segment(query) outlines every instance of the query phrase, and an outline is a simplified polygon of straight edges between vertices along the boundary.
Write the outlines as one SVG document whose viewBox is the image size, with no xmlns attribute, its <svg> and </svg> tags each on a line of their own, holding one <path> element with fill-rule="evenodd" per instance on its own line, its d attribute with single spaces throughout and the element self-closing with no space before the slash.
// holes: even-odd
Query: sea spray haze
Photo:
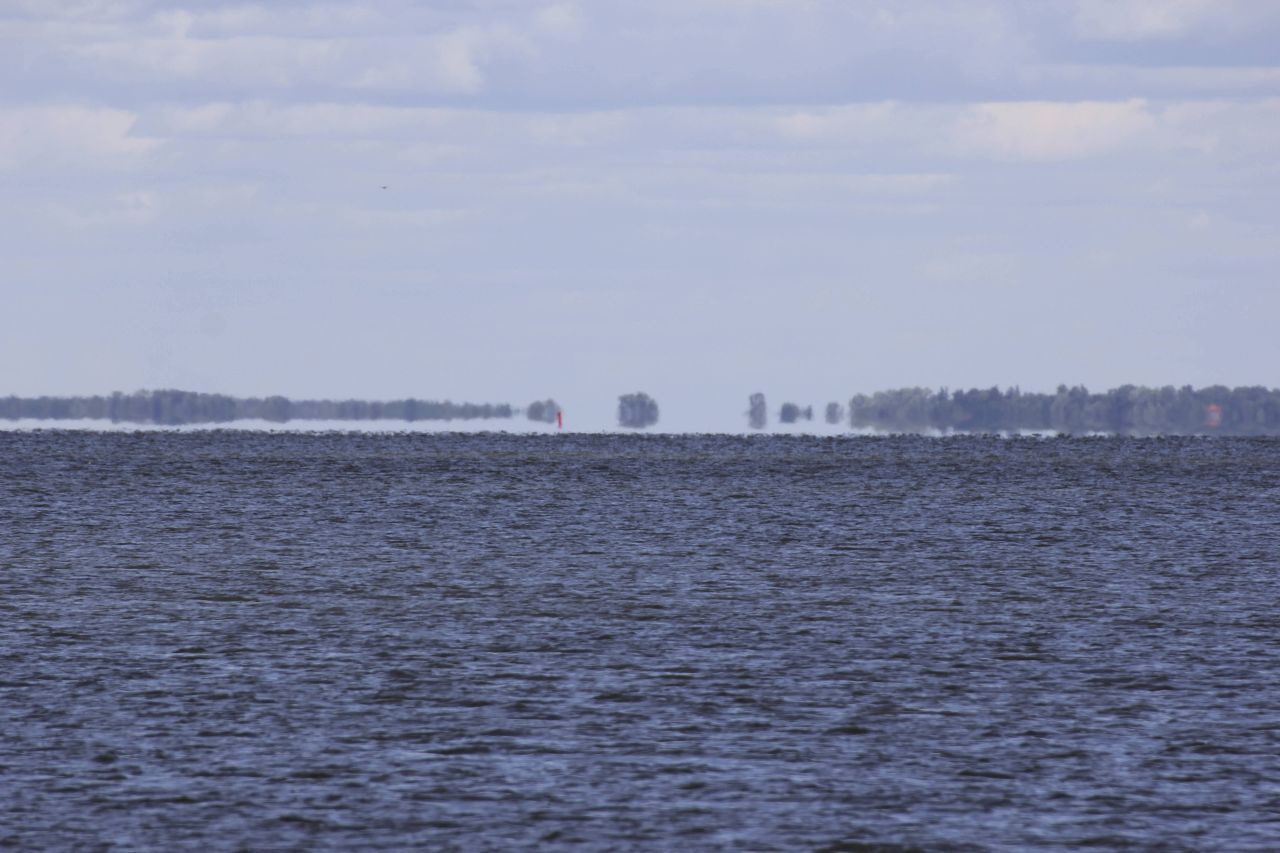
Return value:
<svg viewBox="0 0 1280 853">
<path fill-rule="evenodd" d="M 0 432 L 0 842 L 21 849 L 346 849 L 584 847 L 588 849 L 794 848 L 904 844 L 927 848 L 1067 846 L 1263 849 L 1273 846 L 1280 780 L 1278 534 L 1280 443 L 1267 439 L 1111 439 L 877 438 Z"/>
</svg>

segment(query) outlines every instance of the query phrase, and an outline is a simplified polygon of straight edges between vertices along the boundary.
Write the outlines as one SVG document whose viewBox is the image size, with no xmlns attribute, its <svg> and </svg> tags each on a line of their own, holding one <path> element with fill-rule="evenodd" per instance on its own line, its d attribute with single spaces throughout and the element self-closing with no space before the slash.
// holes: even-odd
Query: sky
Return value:
<svg viewBox="0 0 1280 853">
<path fill-rule="evenodd" d="M 255 4 L 129 0 L 1 0 L 0 34 L 0 395 L 87 394 L 154 388 L 300 397 L 424 398 L 516 403 L 554 396 L 571 421 L 608 423 L 620 393 L 645 390 L 661 403 L 664 422 L 694 428 L 741 422 L 749 393 L 814 405 L 897 386 L 1054 388 L 1058 385 L 1280 385 L 1280 2 L 1269 0 L 464 0 Z"/>
</svg>

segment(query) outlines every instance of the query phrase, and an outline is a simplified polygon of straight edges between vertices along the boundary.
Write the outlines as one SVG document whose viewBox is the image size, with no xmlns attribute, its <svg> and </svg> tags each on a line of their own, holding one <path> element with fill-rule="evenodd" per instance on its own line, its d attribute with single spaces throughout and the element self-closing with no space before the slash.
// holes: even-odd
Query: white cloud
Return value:
<svg viewBox="0 0 1280 853">
<path fill-rule="evenodd" d="M 1275 3 L 1256 0 L 1076 0 L 1073 11 L 1073 21 L 1076 32 L 1086 38 L 1126 41 L 1138 41 L 1152 39 L 1175 39 L 1223 33 L 1238 33 L 1264 22 L 1276 23 L 1280 9 Z"/>
<path fill-rule="evenodd" d="M 326 41 L 257 36 L 217 40 L 193 39 L 178 34 L 161 38 L 94 41 L 71 48 L 78 56 L 101 64 L 106 72 L 115 75 L 132 72 L 161 76 L 166 79 L 185 78 L 190 81 L 216 79 L 223 85 L 239 86 L 249 83 L 274 87 L 319 82 L 338 51 Z"/>
<path fill-rule="evenodd" d="M 134 19 L 152 4 L 146 0 L 64 0 L 53 4 L 45 0 L 11 0 L 8 11 L 16 16 L 43 19 L 78 21 L 82 20 L 105 21 Z"/>
<path fill-rule="evenodd" d="M 1175 66 L 1142 66 L 1106 64 L 1062 64 L 1042 66 L 1026 74 L 1039 87 L 1064 84 L 1073 88 L 1087 88 L 1093 91 L 1142 91 L 1150 98 L 1165 96 L 1182 99 L 1218 95 L 1259 95 L 1280 91 L 1280 66 L 1253 65 L 1211 66 L 1197 65 Z"/>
<path fill-rule="evenodd" d="M 202 38 L 226 38 L 251 34 L 295 37 L 358 38 L 387 33 L 395 29 L 394 21 L 378 11 L 379 6 L 356 4 L 335 4 L 323 2 L 303 5 L 286 4 L 216 6 L 191 12 L 190 34 Z"/>
<path fill-rule="evenodd" d="M 74 204 L 58 201 L 46 202 L 39 207 L 40 213 L 55 227 L 77 232 L 83 229 L 97 228 L 135 227 L 151 225 L 162 212 L 161 200 L 154 191 L 137 189 L 117 193 L 101 198 L 81 197 Z"/>
<path fill-rule="evenodd" d="M 0 108 L 0 168 L 9 169 L 48 168 L 111 169 L 135 165 L 159 144 L 161 140 L 134 135 L 132 131 L 139 118 L 135 113 L 117 109 L 70 106 L 41 106 L 37 107 Z"/>
<path fill-rule="evenodd" d="M 383 0 L 365 5 L 316 2 L 214 4 L 154 2 L 38 3 L 33 0 L 0 17 L 0 75 L 20 73 L 29 92 L 46 82 L 130 98 L 160 91 L 165 99 L 314 98 L 321 91 L 395 101 L 413 97 L 438 97 L 535 109 L 548 98 L 558 106 L 620 107 L 661 104 L 837 103 L 849 101 L 1099 100 L 1136 94 L 1177 97 L 1182 85 L 1200 93 L 1275 90 L 1276 77 L 1258 50 L 1247 56 L 1253 70 L 1241 70 L 1236 55 L 1187 54 L 1193 60 L 1166 71 L 1167 55 L 1153 65 L 1136 44 L 1130 65 L 1098 66 L 1092 39 L 1184 39 L 1201 47 L 1237 36 L 1260 39 L 1280 28 L 1280 4 L 1231 0 L 1078 0 L 1058 6 L 999 0 L 921 0 L 907 4 L 882 0 L 852 3 L 835 0 L 667 0 L 589 4 L 576 0 L 501 2 Z"/>
<path fill-rule="evenodd" d="M 892 102 L 881 102 L 830 106 L 785 112 L 776 119 L 777 128 L 783 137 L 799 143 L 825 143 L 848 144 L 880 138 L 902 127 L 911 108 Z M 913 109 L 918 115 L 923 109 L 917 107 Z"/>
<path fill-rule="evenodd" d="M 435 65 L 440 78 L 450 86 L 453 91 L 471 93 L 479 91 L 485 80 L 479 62 L 479 54 L 484 48 L 488 40 L 485 33 L 472 30 L 462 30 L 440 38 L 434 47 L 437 51 Z M 401 88 L 412 84 L 413 78 L 401 80 Z"/>
<path fill-rule="evenodd" d="M 487 87 L 487 65 L 500 59 L 527 56 L 535 52 L 532 41 L 518 30 L 504 25 L 462 27 L 445 33 L 403 39 L 386 37 L 349 43 L 349 55 L 335 64 L 336 70 L 345 65 L 359 69 L 347 79 L 335 79 L 335 84 L 386 93 L 420 93 L 454 95 L 477 95 Z"/>
<path fill-rule="evenodd" d="M 857 174 L 936 174 L 940 158 L 977 158 L 1010 161 L 1077 160 L 1136 152 L 1188 150 L 1206 153 L 1223 148 L 1261 156 L 1280 131 L 1280 99 L 1159 102 L 1134 99 L 1119 101 L 1021 101 L 952 105 L 893 103 L 852 104 L 819 108 L 747 107 L 679 107 L 612 109 L 587 112 L 534 112 L 432 107 L 404 107 L 338 102 L 300 104 L 260 101 L 167 108 L 148 118 L 145 127 L 155 134 L 185 138 L 244 138 L 292 147 L 300 141 L 368 140 L 386 155 L 417 152 L 463 154 L 467 162 L 522 166 L 551 161 L 568 167 L 608 157 L 613 163 L 638 162 L 675 167 L 677 158 L 718 152 L 710 162 L 743 167 L 742 158 L 756 158 L 762 171 L 777 171 L 775 159 L 783 151 L 807 158 L 794 164 L 797 174 L 827 171 L 824 161 L 855 155 L 868 158 L 852 171 Z"/>
<path fill-rule="evenodd" d="M 949 142 L 958 151 L 1005 158 L 1029 160 L 1052 160 L 1071 159 L 1107 153 L 1129 146 L 1149 136 L 1156 127 L 1156 121 L 1145 102 L 1137 99 L 1119 102 L 1080 102 L 1072 103 L 1038 102 L 989 103 L 975 105 L 965 110 L 952 129 Z"/>
<path fill-rule="evenodd" d="M 493 124 L 499 114 L 450 108 L 400 107 L 361 103 L 295 103 L 257 100 L 238 102 L 221 102 L 189 107 L 170 107 L 157 110 L 148 121 L 160 133 L 191 138 L 240 138 L 293 146 L 304 140 L 312 141 L 374 139 L 388 146 L 406 144 L 415 145 L 431 139 L 481 142 L 480 133 Z M 535 115 L 529 121 L 540 121 Z"/>
<path fill-rule="evenodd" d="M 205 134 L 215 132 L 227 125 L 237 106 L 227 102 L 218 102 L 183 108 L 174 108 L 158 110 L 152 117 L 152 122 L 166 128 L 170 133 L 189 134 Z"/>
<path fill-rule="evenodd" d="M 400 9 L 398 15 L 386 6 L 352 7 L 317 4 L 278 6 L 251 5 L 209 9 L 163 8 L 153 12 L 86 6 L 75 14 L 32 11 L 29 16 L 7 20 L 0 13 L 0 42 L 7 40 L 25 54 L 28 66 L 58 56 L 97 83 L 133 84 L 145 90 L 159 81 L 170 90 L 177 84 L 214 91 L 282 94 L 297 89 L 323 88 L 435 95 L 476 95 L 485 90 L 491 64 L 534 61 L 539 53 L 539 40 L 562 44 L 580 37 L 583 24 L 575 5 L 560 3 L 533 10 L 507 10 L 504 14 L 448 13 L 432 7 Z M 39 52 L 31 51 L 36 42 L 44 45 Z"/>
<path fill-rule="evenodd" d="M 543 8 L 535 16 L 536 25 L 540 31 L 563 41 L 576 41 L 584 35 L 586 28 L 582 13 L 576 3 L 566 2 L 558 2 Z"/>
<path fill-rule="evenodd" d="M 959 105 L 892 102 L 844 105 L 777 112 L 772 119 L 777 137 L 795 148 L 832 148 L 923 160 L 939 157 L 973 157 L 1011 161 L 1044 161 L 1080 159 L 1120 153 L 1144 146 L 1175 147 L 1204 147 L 1207 125 L 1201 126 L 1190 116 L 1226 111 L 1237 121 L 1245 109 L 1225 101 L 1216 105 L 1184 103 L 1157 106 L 1139 98 L 1117 101 L 1003 101 Z M 1223 131 L 1215 130 L 1214 139 Z"/>
</svg>

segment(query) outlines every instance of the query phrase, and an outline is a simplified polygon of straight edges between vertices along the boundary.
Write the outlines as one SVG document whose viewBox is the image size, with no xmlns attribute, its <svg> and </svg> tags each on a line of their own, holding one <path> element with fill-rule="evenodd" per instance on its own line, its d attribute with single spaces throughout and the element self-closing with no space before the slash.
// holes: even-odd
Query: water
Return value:
<svg viewBox="0 0 1280 853">
<path fill-rule="evenodd" d="M 1266 849 L 1280 840 L 1280 442 L 1270 440 L 1000 439 L 0 432 L 0 844 L 26 849 L 505 849 L 537 847 L 707 849 L 1124 847 Z"/>
</svg>

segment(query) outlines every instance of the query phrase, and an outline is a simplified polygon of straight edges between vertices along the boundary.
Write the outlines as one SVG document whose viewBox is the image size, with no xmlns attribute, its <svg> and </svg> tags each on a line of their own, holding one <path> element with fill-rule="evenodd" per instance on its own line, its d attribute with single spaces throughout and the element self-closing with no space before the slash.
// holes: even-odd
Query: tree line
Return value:
<svg viewBox="0 0 1280 853">
<path fill-rule="evenodd" d="M 1258 386 L 1230 388 L 1219 385 L 1196 389 L 1190 386 L 1153 388 L 1131 385 L 1093 394 L 1083 386 L 1059 386 L 1055 393 L 1023 393 L 1018 387 L 960 390 L 908 388 L 855 396 L 849 401 L 849 426 L 898 431 L 949 430 L 971 432 L 1055 431 L 1065 433 L 1103 432 L 1127 435 L 1181 434 L 1280 435 L 1280 390 Z"/>
<path fill-rule="evenodd" d="M 525 409 L 527 419 L 531 421 L 547 423 L 555 423 L 561 407 L 552 399 L 531 402 Z"/>
<path fill-rule="evenodd" d="M 833 401 L 824 407 L 827 423 L 900 432 L 941 431 L 980 432 L 1053 431 L 1066 433 L 1280 435 L 1280 390 L 1256 386 L 1230 388 L 1219 385 L 1197 389 L 1190 386 L 1153 388 L 1127 385 L 1101 393 L 1090 393 L 1084 386 L 1059 386 L 1055 393 L 1022 392 L 1018 387 L 962 390 L 907 388 L 855 395 L 846 406 Z M 552 399 L 537 401 L 520 410 L 508 404 L 481 404 L 409 399 L 386 401 L 344 400 L 291 400 L 282 396 L 244 398 L 171 389 L 82 397 L 0 397 L 0 419 L 91 419 L 167 425 L 219 423 L 250 419 L 278 422 L 294 420 L 433 420 L 508 419 L 521 412 L 534 421 L 555 422 L 559 407 Z M 617 420 L 624 427 L 643 428 L 658 422 L 658 403 L 645 393 L 621 395 Z M 747 414 L 749 426 L 763 430 L 769 421 L 765 395 L 758 393 L 750 396 Z M 781 423 L 813 419 L 814 407 L 787 402 L 777 412 Z"/>
<path fill-rule="evenodd" d="M 480 404 L 410 399 L 387 401 L 343 400 L 291 400 L 282 396 L 250 398 L 176 390 L 157 390 L 84 397 L 51 397 L 25 398 L 13 396 L 0 398 L 0 419 L 88 419 L 169 425 L 228 422 L 251 419 L 279 422 L 294 420 L 435 420 L 512 418 L 516 411 L 508 404 Z"/>
<path fill-rule="evenodd" d="M 1230 388 L 1219 385 L 1196 389 L 1191 386 L 1154 388 L 1127 385 L 1101 393 L 1091 393 L 1083 386 L 1061 386 L 1053 393 L 1026 393 L 1016 387 L 962 390 L 907 388 L 855 395 L 846 407 L 837 401 L 826 404 L 824 415 L 827 423 L 897 432 L 947 431 L 987 433 L 1029 431 L 1072 433 L 1102 432 L 1126 435 L 1184 434 L 1280 435 L 1280 390 L 1257 386 Z M 766 399 L 761 392 L 750 395 L 747 416 L 750 428 L 764 429 L 768 422 Z M 778 420 L 785 424 L 811 419 L 814 409 L 787 402 L 778 409 Z"/>
</svg>

